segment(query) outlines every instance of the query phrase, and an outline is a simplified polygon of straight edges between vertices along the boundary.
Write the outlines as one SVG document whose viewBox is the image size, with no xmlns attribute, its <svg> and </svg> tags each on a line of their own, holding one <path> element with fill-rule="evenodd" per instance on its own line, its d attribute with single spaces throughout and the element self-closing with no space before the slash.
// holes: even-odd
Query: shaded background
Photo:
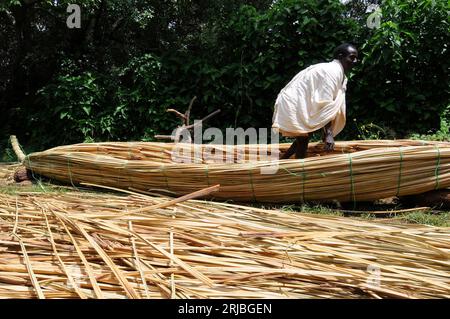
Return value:
<svg viewBox="0 0 450 319">
<path fill-rule="evenodd" d="M 154 134 L 168 134 L 180 122 L 174 115 L 165 113 L 166 108 L 175 108 L 184 112 L 195 95 L 191 119 L 200 118 L 219 108 L 223 111 L 207 123 L 216 127 L 270 127 L 275 99 L 279 91 L 297 72 L 311 64 L 331 60 L 334 47 L 344 42 L 352 42 L 359 48 L 361 61 L 349 80 L 347 95 L 347 126 L 337 139 L 364 138 L 401 138 L 416 133 L 448 132 L 450 96 L 449 81 L 450 6 L 448 0 L 388 0 L 384 1 L 294 0 L 223 0 L 219 1 L 161 0 L 100 0 L 78 1 L 81 8 L 81 29 L 69 29 L 66 24 L 68 4 L 77 1 L 2 0 L 0 7 L 0 144 L 3 161 L 12 158 L 7 141 L 10 134 L 15 134 L 28 152 L 63 144 L 87 141 L 126 140 L 154 140 Z M 366 24 L 369 4 L 379 2 L 382 14 L 380 28 L 369 29 Z"/>
</svg>

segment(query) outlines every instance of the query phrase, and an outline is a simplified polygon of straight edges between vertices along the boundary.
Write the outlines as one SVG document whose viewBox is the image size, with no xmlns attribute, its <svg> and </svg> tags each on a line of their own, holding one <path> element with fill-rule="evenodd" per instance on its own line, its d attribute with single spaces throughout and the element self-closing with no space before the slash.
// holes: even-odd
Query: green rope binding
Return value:
<svg viewBox="0 0 450 319">
<path fill-rule="evenodd" d="M 302 159 L 302 173 L 299 174 L 292 172 L 286 168 L 282 167 L 282 169 L 288 173 L 290 175 L 298 177 L 301 176 L 302 178 L 302 194 L 301 192 L 302 198 L 302 202 L 306 201 L 305 200 L 305 185 L 307 174 L 305 170 L 304 159 Z"/>
<path fill-rule="evenodd" d="M 437 161 L 435 171 L 435 176 L 436 180 L 435 189 L 436 191 L 439 187 L 440 182 L 439 180 L 440 162 L 440 150 L 438 146 L 436 145 L 435 147 L 438 153 Z"/>
<path fill-rule="evenodd" d="M 400 192 L 401 178 L 402 174 L 403 158 L 403 154 L 401 146 L 399 149 L 400 153 L 400 158 L 399 171 L 398 180 L 397 191 L 396 196 L 398 197 Z"/>
<path fill-rule="evenodd" d="M 352 159 L 351 154 L 348 154 L 349 162 L 349 171 L 350 175 L 351 189 L 351 198 L 353 202 L 354 206 L 355 208 L 356 206 L 356 202 L 354 186 L 354 182 L 352 166 Z"/>
<path fill-rule="evenodd" d="M 26 160 L 27 162 L 28 160 L 29 165 L 28 166 L 31 171 L 32 176 L 34 180 L 37 180 L 36 175 L 35 177 L 34 171 L 32 167 L 33 164 L 32 163 L 30 159 L 29 155 L 26 155 L 25 159 L 24 160 L 24 165 Z"/>
<path fill-rule="evenodd" d="M 257 202 L 254 188 L 253 179 L 252 173 L 252 169 L 249 169 L 249 173 L 250 181 L 253 197 L 254 202 Z"/>
</svg>

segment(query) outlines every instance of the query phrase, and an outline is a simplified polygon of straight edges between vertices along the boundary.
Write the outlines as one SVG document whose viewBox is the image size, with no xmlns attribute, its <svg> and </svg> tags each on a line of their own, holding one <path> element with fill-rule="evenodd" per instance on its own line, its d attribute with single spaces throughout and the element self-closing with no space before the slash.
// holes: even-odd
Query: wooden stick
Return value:
<svg viewBox="0 0 450 319">
<path fill-rule="evenodd" d="M 215 111 L 206 116 L 199 121 L 199 122 L 186 126 L 185 129 L 192 129 L 198 126 L 199 126 L 205 121 L 212 117 L 221 112 L 221 110 L 219 109 Z"/>
</svg>

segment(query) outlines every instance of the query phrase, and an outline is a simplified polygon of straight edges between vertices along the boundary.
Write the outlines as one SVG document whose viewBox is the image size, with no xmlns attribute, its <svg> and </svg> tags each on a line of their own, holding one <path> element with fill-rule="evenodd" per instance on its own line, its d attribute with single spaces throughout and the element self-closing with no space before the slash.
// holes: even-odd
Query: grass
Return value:
<svg viewBox="0 0 450 319">
<path fill-rule="evenodd" d="M 440 119 L 440 129 L 434 132 L 429 130 L 429 134 L 413 134 L 408 138 L 415 139 L 423 140 L 440 141 L 445 141 L 449 142 L 450 140 L 450 104 L 445 111 L 441 114 Z"/>
<path fill-rule="evenodd" d="M 281 207 L 281 210 L 291 212 L 300 212 L 313 214 L 324 215 L 343 216 L 345 215 L 341 212 L 335 209 L 333 209 L 327 206 L 318 204 L 319 205 L 303 204 L 301 205 L 289 205 Z"/>
<path fill-rule="evenodd" d="M 389 219 L 393 221 L 403 222 L 415 224 L 421 224 L 442 227 L 450 227 L 450 212 L 444 211 L 434 212 L 414 211 L 404 214 L 399 215 L 389 214 L 390 209 L 386 209 L 386 214 L 390 217 Z M 338 209 L 322 204 L 303 204 L 281 205 L 273 205 L 253 203 L 249 204 L 245 205 L 265 209 L 278 209 L 290 213 L 300 212 L 321 215 L 342 216 L 346 216 L 346 214 Z M 348 218 L 371 220 L 382 219 L 375 214 L 369 212 L 356 215 L 348 216 Z M 386 221 L 386 216 L 382 218 Z M 395 209 L 399 209 L 399 207 L 395 207 Z"/>
<path fill-rule="evenodd" d="M 441 212 L 437 214 L 429 213 L 417 212 L 413 212 L 398 218 L 410 223 L 423 224 L 442 227 L 450 227 L 450 212 Z"/>
<path fill-rule="evenodd" d="M 381 219 L 377 216 L 370 213 L 370 209 L 374 209 L 373 207 L 366 207 L 362 204 L 354 209 L 362 211 L 366 210 L 369 212 L 350 216 L 335 208 L 337 206 L 333 204 L 295 204 L 287 205 L 260 203 L 236 203 L 238 204 L 265 209 L 274 209 L 284 211 L 287 213 L 294 213 L 299 212 L 322 215 L 343 216 L 350 218 L 372 220 Z M 400 222 L 429 225 L 443 227 L 450 227 L 450 212 L 446 211 L 437 211 L 435 210 L 431 212 L 415 211 L 400 215 L 389 215 L 389 209 L 399 209 L 402 207 L 394 206 L 389 208 L 386 207 L 382 209 L 376 207 L 375 210 L 386 210 L 387 217 L 394 222 Z M 81 192 L 105 192 L 97 190 L 87 189 L 83 187 L 74 188 L 69 186 L 59 185 L 43 180 L 38 180 L 31 184 L 25 185 L 15 184 L 0 186 L 0 193 L 8 194 L 12 195 L 25 192 L 42 193 L 63 193 L 75 190 Z M 228 201 L 232 203 L 233 201 Z"/>
<path fill-rule="evenodd" d="M 13 195 L 17 193 L 29 192 L 36 193 L 64 193 L 75 190 L 74 188 L 69 186 L 61 185 L 54 184 L 46 181 L 38 180 L 30 184 L 12 184 L 8 185 L 0 186 L 0 193 L 6 194 Z M 83 191 L 83 189 L 77 189 L 77 191 Z"/>
<path fill-rule="evenodd" d="M 46 193 L 63 193 L 69 191 L 69 189 L 65 187 L 51 185 L 42 183 L 43 184 L 21 185 L 9 185 L 0 187 L 0 193 L 8 194 L 13 195 L 20 192 Z"/>
</svg>

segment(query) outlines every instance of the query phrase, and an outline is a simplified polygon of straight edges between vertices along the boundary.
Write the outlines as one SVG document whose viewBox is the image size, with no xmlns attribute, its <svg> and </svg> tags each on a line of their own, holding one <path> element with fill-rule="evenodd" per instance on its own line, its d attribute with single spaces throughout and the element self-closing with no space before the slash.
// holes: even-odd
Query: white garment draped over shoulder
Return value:
<svg viewBox="0 0 450 319">
<path fill-rule="evenodd" d="M 322 128 L 331 121 L 333 134 L 335 136 L 344 128 L 346 120 L 346 114 L 345 93 L 347 80 L 342 65 L 338 59 L 331 62 L 315 64 L 301 71 L 281 90 L 276 100 L 273 118 L 273 123 L 272 127 L 277 129 L 285 135 L 304 135 Z"/>
</svg>

